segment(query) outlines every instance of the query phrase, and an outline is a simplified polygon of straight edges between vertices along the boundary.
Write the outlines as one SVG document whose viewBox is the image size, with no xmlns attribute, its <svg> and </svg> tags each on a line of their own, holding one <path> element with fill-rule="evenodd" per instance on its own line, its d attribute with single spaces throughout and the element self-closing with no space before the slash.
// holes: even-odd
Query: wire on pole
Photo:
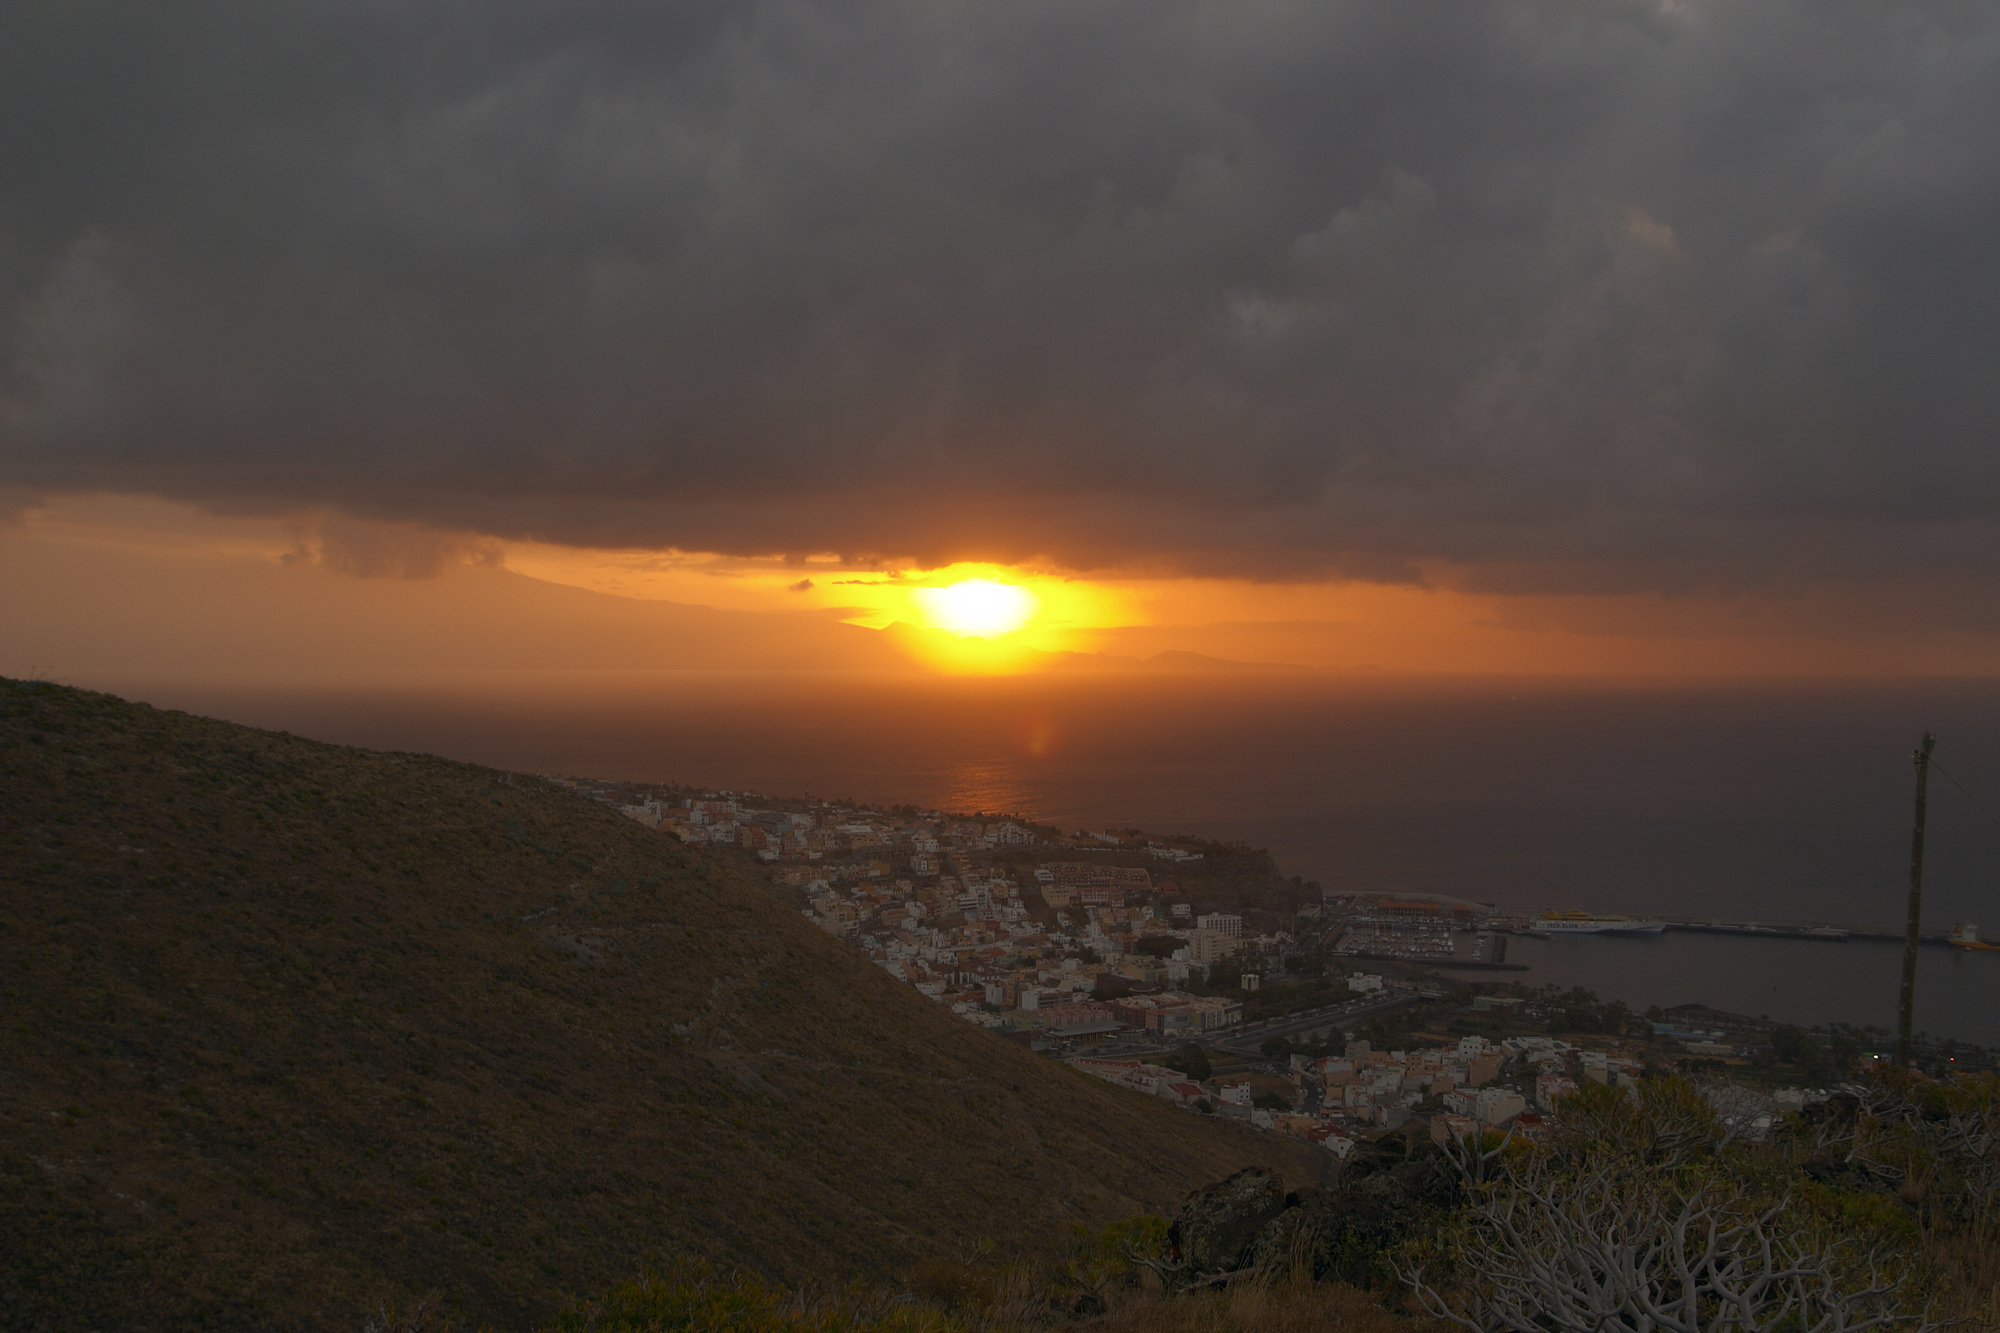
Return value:
<svg viewBox="0 0 2000 1333">
<path fill-rule="evenodd" d="M 1952 784 L 1960 790 L 1980 813 L 1997 826 L 2000 826 L 2000 819 L 1991 812 L 1961 783 L 1938 763 L 1933 756 L 1929 765 L 1948 779 Z"/>
</svg>

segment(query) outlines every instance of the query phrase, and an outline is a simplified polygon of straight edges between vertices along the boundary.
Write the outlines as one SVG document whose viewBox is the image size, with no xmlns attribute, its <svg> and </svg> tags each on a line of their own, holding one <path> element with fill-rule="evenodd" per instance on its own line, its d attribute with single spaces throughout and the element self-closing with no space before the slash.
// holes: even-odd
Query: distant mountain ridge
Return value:
<svg viewBox="0 0 2000 1333">
<path fill-rule="evenodd" d="M 551 783 L 442 759 L 335 747 L 42 683 L 0 681 L 0 1107 L 0 1291 L 9 1328 L 350 1328 L 380 1295 L 441 1289 L 473 1320 L 525 1327 L 570 1292 L 614 1283 L 647 1257 L 687 1252 L 795 1282 L 888 1272 L 976 1237 L 1028 1248 L 1080 1222 L 1169 1207 L 1191 1188 L 1256 1163 L 1312 1177 L 1320 1156 L 1293 1143 L 1191 1115 L 1093 1081 L 953 1018 L 777 903 L 727 855 L 698 854 Z"/>
</svg>

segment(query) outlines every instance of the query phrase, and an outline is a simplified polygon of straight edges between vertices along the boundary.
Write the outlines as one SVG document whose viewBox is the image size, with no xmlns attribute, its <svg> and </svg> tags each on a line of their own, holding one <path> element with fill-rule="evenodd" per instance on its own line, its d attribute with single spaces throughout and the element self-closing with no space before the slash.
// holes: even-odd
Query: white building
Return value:
<svg viewBox="0 0 2000 1333">
<path fill-rule="evenodd" d="M 1240 939 L 1242 932 L 1242 919 L 1240 915 L 1224 913 L 1203 914 L 1195 920 L 1197 929 L 1215 931 L 1234 939 Z"/>
<path fill-rule="evenodd" d="M 1237 947 L 1237 939 L 1218 931 L 1202 928 L 1192 932 L 1189 944 L 1189 960 L 1193 965 L 1206 966 L 1235 954 Z"/>
</svg>

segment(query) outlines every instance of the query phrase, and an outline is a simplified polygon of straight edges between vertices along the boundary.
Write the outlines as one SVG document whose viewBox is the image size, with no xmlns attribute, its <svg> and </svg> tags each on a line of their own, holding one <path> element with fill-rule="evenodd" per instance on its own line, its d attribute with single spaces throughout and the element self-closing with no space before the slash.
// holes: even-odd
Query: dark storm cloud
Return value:
<svg viewBox="0 0 2000 1333">
<path fill-rule="evenodd" d="M 1426 559 L 1469 563 L 1490 586 L 1677 587 L 1994 566 L 2000 502 L 2000 10 L 1988 4 L 1022 3 L 87 5 L 21 2 L 0 19 L 0 487 L 147 491 L 248 510 L 319 503 L 494 535 L 739 551 L 1058 559 L 1283 576 L 1335 571 L 1401 578 Z"/>
</svg>

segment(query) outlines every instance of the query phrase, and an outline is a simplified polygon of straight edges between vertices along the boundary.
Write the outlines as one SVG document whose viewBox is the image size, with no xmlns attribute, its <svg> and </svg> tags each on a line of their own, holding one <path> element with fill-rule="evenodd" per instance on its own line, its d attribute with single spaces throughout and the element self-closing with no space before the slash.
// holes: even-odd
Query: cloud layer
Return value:
<svg viewBox="0 0 2000 1333">
<path fill-rule="evenodd" d="M 1994 571 L 2000 560 L 2000 10 L 1980 3 L 976 3 L 332 3 L 79 5 L 22 0 L 0 22 L 0 488 L 149 492 L 245 511 L 321 504 L 476 533 L 594 545 L 1062 562 L 1282 577 L 1406 577 L 1433 561 L 1491 588 L 1666 589 Z"/>
</svg>

